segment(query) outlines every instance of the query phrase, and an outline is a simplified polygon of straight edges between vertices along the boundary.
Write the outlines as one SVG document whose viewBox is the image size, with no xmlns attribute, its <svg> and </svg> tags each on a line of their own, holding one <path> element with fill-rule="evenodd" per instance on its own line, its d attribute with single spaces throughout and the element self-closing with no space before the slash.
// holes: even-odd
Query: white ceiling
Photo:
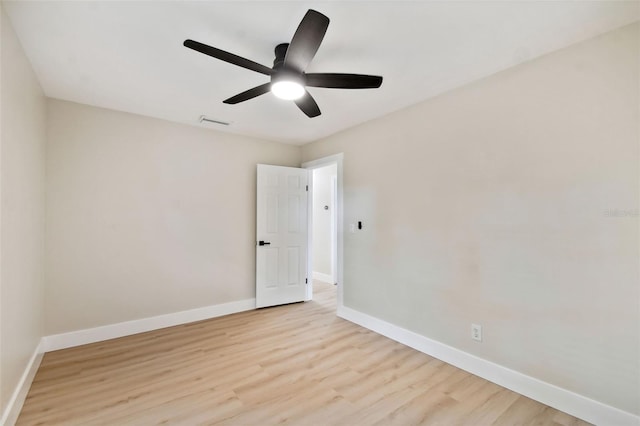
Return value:
<svg viewBox="0 0 640 426">
<path fill-rule="evenodd" d="M 31 62 L 47 96 L 82 103 L 286 143 L 303 144 L 416 103 L 479 78 L 638 20 L 640 16 L 640 1 L 448 1 L 348 1 L 316 2 L 294 1 L 47 1 L 6 1 L 2 3 Z M 266 76 L 237 67 L 181 46 L 187 37 L 271 66 L 275 45 L 289 41 L 308 8 L 319 10 L 331 19 L 327 34 L 308 72 L 350 72 L 385 76 L 382 88 L 370 90 L 309 89 L 322 110 L 322 116 L 309 120 L 292 102 L 279 100 L 270 93 L 237 105 L 224 105 L 221 100 L 268 81 Z M 228 126 L 197 123 L 200 115 L 232 123 Z"/>
</svg>

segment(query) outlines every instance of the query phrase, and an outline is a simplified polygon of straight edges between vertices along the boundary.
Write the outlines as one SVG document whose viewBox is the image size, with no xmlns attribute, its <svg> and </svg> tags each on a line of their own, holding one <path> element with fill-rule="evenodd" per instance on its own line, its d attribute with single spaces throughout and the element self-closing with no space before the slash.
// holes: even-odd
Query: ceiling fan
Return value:
<svg viewBox="0 0 640 426">
<path fill-rule="evenodd" d="M 315 10 L 309 9 L 306 13 L 298 27 L 290 43 L 278 44 L 275 49 L 275 59 L 272 68 L 222 50 L 188 39 L 183 42 L 184 46 L 229 63 L 263 74 L 270 76 L 270 82 L 257 86 L 223 101 L 227 104 L 235 104 L 246 101 L 270 91 L 279 98 L 293 100 L 300 109 L 310 118 L 321 115 L 319 107 L 305 87 L 313 87 L 347 89 L 362 89 L 377 88 L 381 86 L 383 78 L 379 76 L 337 73 L 304 73 L 307 67 L 315 55 L 323 39 L 329 24 L 329 18 Z"/>
</svg>

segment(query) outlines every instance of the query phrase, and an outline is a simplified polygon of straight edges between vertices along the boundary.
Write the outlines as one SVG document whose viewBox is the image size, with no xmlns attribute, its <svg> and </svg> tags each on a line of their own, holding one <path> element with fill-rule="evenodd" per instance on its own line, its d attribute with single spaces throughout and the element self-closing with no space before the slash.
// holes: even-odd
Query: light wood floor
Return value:
<svg viewBox="0 0 640 426">
<path fill-rule="evenodd" d="M 184 424 L 267 425 L 279 423 L 310 425 L 412 425 L 416 424 L 449 425 L 582 425 L 586 423 L 376 334 L 335 316 L 335 286 L 315 282 L 315 301 L 253 311 L 45 354 L 18 421 L 19 425 L 53 424 L 82 425 L 88 424 L 121 425 Z"/>
</svg>

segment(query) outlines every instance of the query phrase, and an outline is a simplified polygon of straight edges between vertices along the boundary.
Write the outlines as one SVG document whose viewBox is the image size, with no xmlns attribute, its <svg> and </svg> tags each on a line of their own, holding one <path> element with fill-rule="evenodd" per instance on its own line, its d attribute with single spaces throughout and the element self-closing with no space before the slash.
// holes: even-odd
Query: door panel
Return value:
<svg viewBox="0 0 640 426">
<path fill-rule="evenodd" d="M 256 307 L 263 307 L 302 301 L 305 299 L 307 280 L 307 197 L 308 170 L 304 169 L 265 165 L 257 165 L 256 279 Z"/>
</svg>

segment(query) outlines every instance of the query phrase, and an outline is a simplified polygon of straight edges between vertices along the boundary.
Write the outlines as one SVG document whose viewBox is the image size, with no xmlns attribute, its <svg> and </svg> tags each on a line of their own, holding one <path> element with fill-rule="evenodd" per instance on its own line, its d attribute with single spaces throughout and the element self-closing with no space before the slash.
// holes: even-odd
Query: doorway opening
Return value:
<svg viewBox="0 0 640 426">
<path fill-rule="evenodd" d="M 311 300 L 313 296 L 313 282 L 316 281 L 320 285 L 336 285 L 336 305 L 339 309 L 342 305 L 343 284 L 342 279 L 342 213 L 342 154 L 338 154 L 302 164 L 303 168 L 309 169 L 309 183 L 308 212 L 309 218 L 308 237 L 308 271 L 311 278 L 307 291 L 307 300 Z"/>
</svg>

